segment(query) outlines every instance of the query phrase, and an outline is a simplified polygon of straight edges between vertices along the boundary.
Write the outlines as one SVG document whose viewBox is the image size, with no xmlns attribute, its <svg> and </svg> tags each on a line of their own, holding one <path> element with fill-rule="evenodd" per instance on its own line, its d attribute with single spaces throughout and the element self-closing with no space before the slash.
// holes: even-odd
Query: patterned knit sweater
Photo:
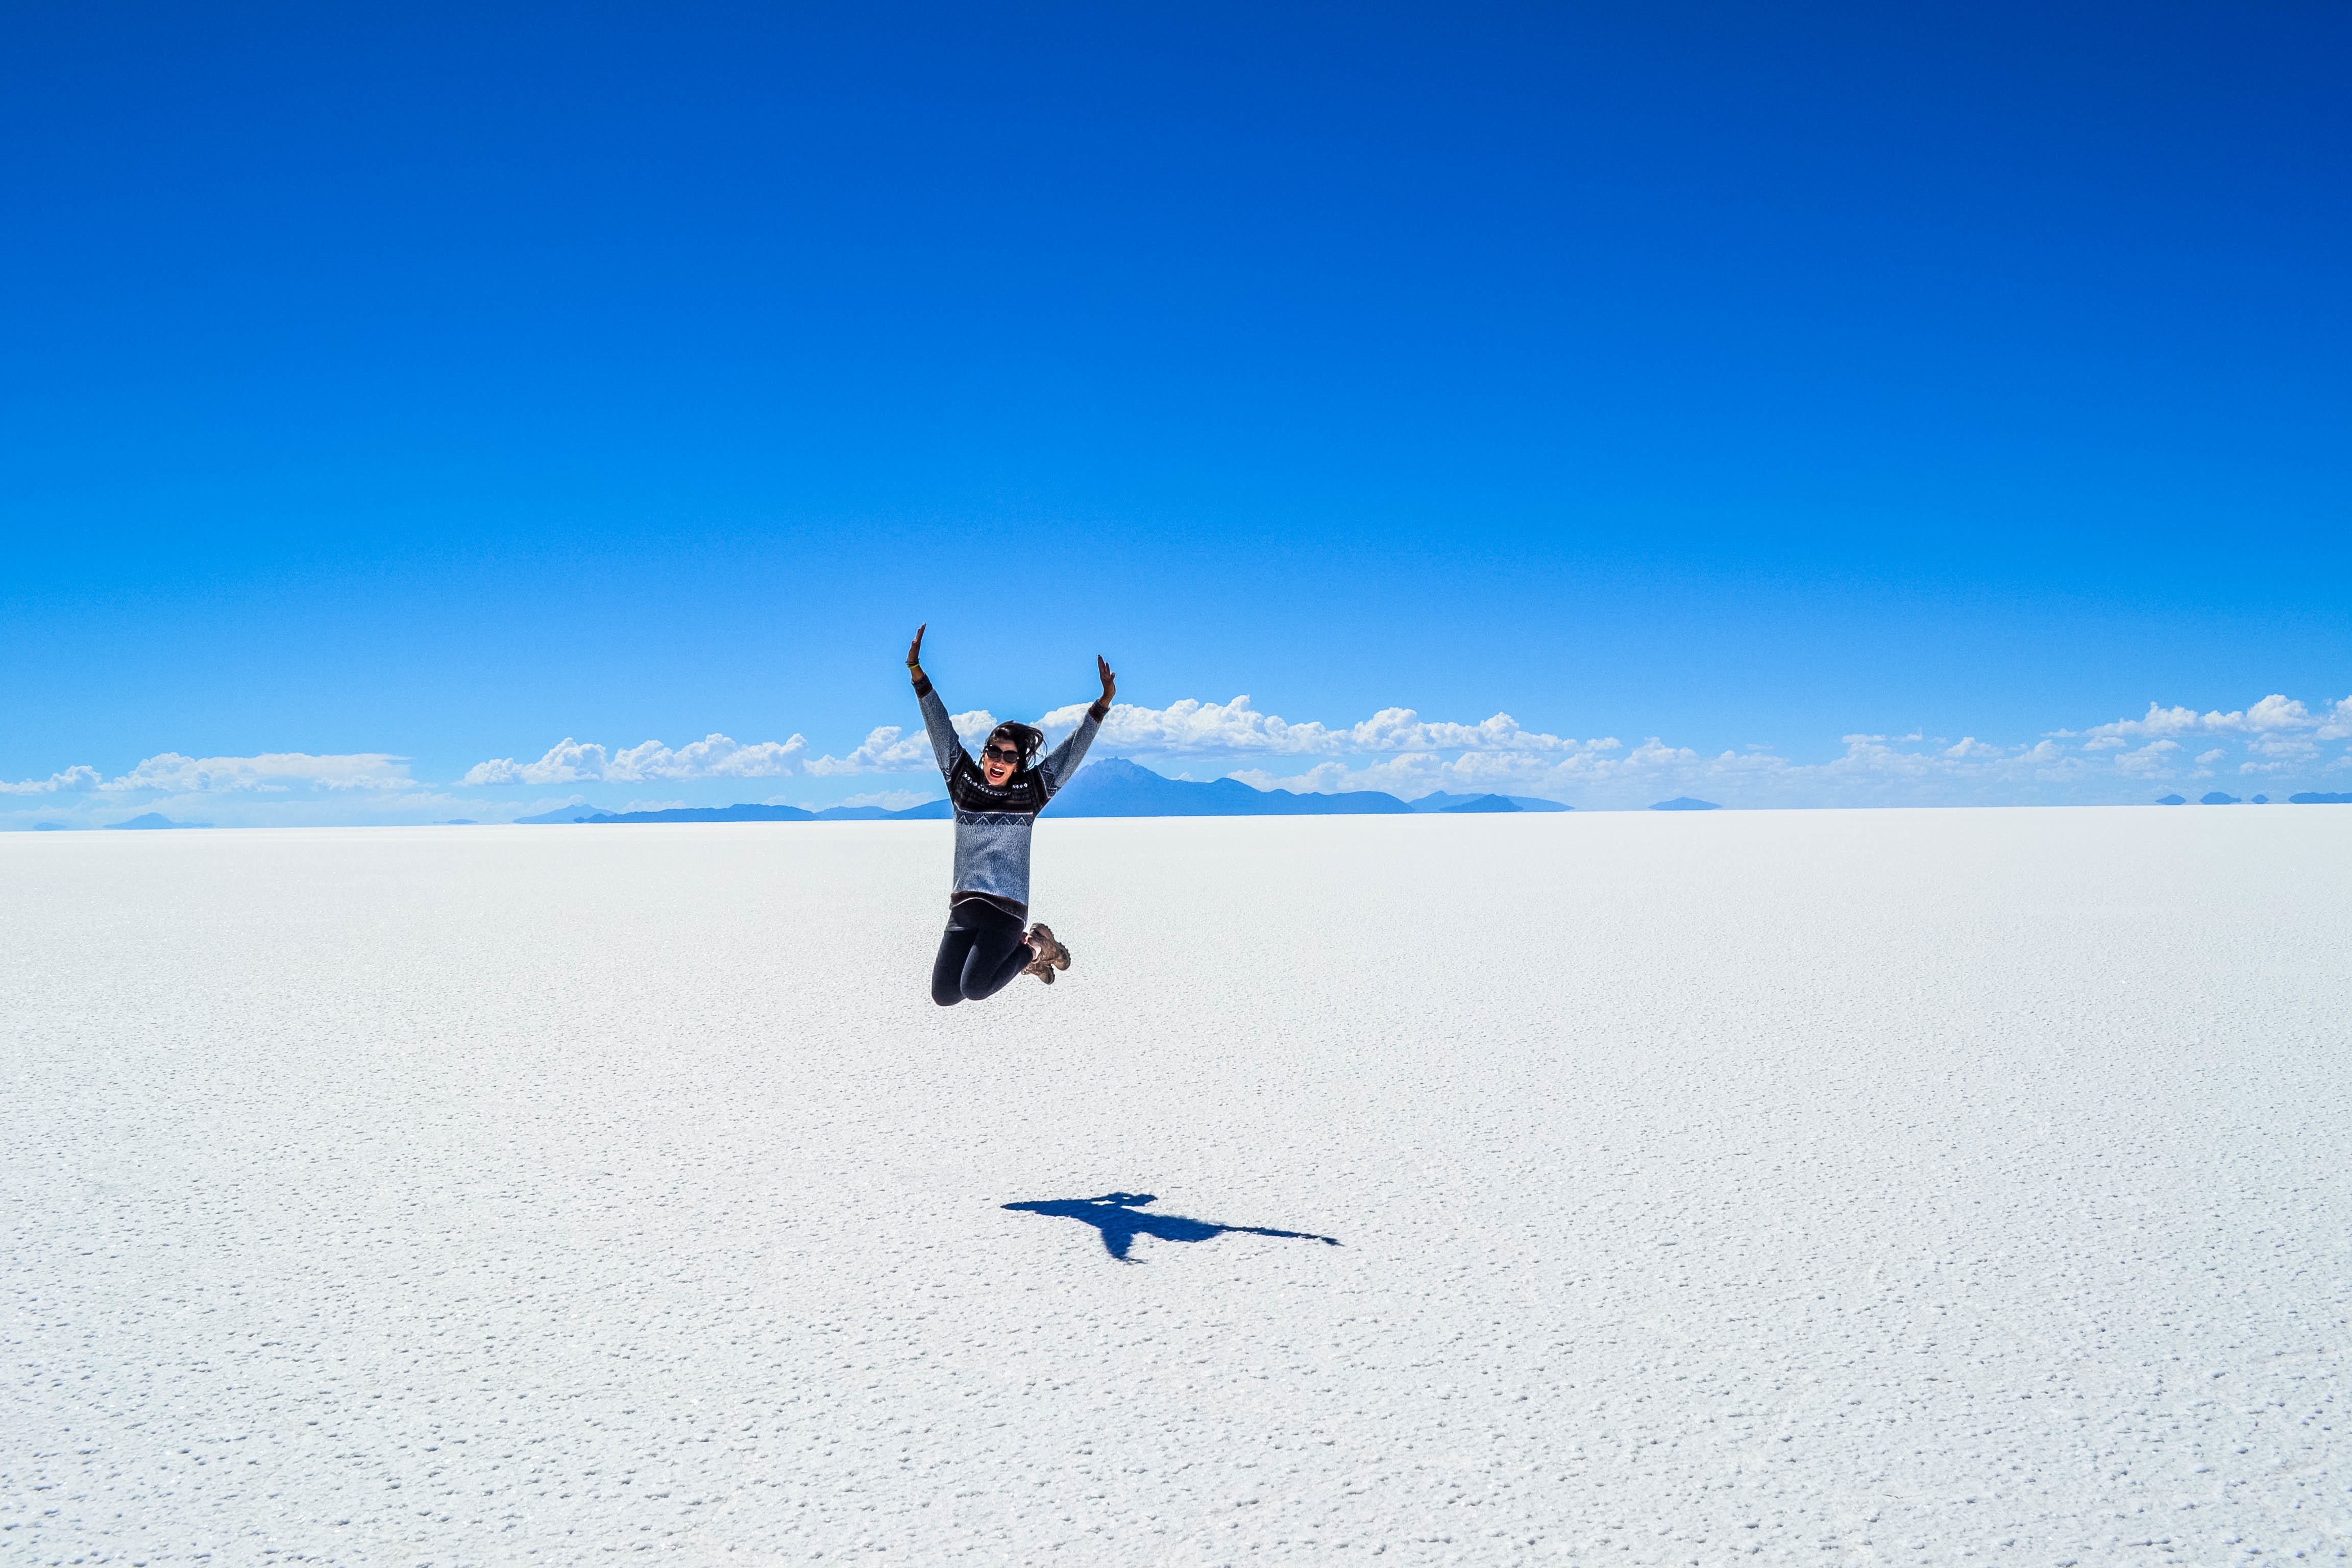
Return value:
<svg viewBox="0 0 2352 1568">
<path fill-rule="evenodd" d="M 1002 789 L 991 786 L 961 743 L 942 701 L 927 678 L 918 684 L 917 692 L 928 731 L 954 809 L 956 827 L 951 904 L 977 898 L 1025 921 L 1033 831 L 1035 816 L 1077 770 L 1100 725 L 1091 707 L 1079 727 L 1034 766 L 1016 773 Z"/>
</svg>

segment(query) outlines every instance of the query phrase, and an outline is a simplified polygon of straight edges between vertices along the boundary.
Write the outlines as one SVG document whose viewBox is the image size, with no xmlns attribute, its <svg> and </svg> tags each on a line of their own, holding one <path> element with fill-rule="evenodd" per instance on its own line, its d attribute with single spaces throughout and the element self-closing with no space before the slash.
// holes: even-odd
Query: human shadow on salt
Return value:
<svg viewBox="0 0 2352 1568">
<path fill-rule="evenodd" d="M 1004 1209 L 1072 1218 L 1097 1228 L 1109 1256 L 1123 1262 L 1141 1262 L 1128 1256 L 1137 1235 L 1174 1242 L 1199 1242 L 1231 1233 L 1311 1240 L 1337 1247 L 1342 1245 L 1336 1237 L 1268 1227 L 1224 1225 L 1167 1214 L 1141 1212 L 1142 1206 L 1156 1202 L 1156 1194 L 1113 1192 L 1096 1198 L 1078 1200 L 1045 1200 L 1005 1204 Z"/>
</svg>

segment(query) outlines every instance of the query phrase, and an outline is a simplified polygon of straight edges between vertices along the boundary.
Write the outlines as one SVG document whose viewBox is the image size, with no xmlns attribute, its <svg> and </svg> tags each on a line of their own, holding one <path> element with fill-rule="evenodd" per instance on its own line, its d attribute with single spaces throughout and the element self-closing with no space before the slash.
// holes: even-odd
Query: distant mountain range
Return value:
<svg viewBox="0 0 2352 1568">
<path fill-rule="evenodd" d="M 541 814 L 515 819 L 515 825 L 562 825 L 574 823 L 598 813 L 600 809 L 583 803 L 569 805 Z"/>
<path fill-rule="evenodd" d="M 1563 812 L 1574 809 L 1564 804 L 1542 798 L 1494 795 L 1469 796 L 1436 792 L 1408 803 L 1415 812 L 1466 813 L 1513 810 L 1530 812 Z"/>
<path fill-rule="evenodd" d="M 1085 766 L 1047 808 L 1049 814 L 1068 816 L 1163 816 L 1412 814 L 1412 808 L 1398 797 L 1382 793 L 1298 794 L 1284 790 L 1265 791 L 1231 778 L 1202 783 L 1169 779 L 1125 759 L 1105 758 Z"/>
<path fill-rule="evenodd" d="M 1269 816 L 1523 812 L 1553 812 L 1571 809 L 1559 803 L 1529 797 L 1436 794 L 1410 804 L 1386 793 L 1300 794 L 1284 790 L 1261 790 L 1232 778 L 1202 783 L 1168 778 L 1122 758 L 1102 758 L 1087 763 L 1047 807 L 1047 815 L 1078 817 Z M 517 820 L 530 825 L 568 823 L 607 824 L 857 820 L 945 820 L 953 813 L 944 798 L 897 812 L 868 805 L 811 810 L 785 805 L 748 805 L 614 814 L 582 805 Z"/>
<path fill-rule="evenodd" d="M 833 807 L 815 811 L 786 805 L 747 804 L 721 807 L 679 808 L 646 812 L 607 813 L 583 805 L 516 820 L 520 825 L 645 823 L 782 822 L 832 820 L 943 819 L 951 815 L 944 799 L 895 813 L 873 806 Z"/>
</svg>

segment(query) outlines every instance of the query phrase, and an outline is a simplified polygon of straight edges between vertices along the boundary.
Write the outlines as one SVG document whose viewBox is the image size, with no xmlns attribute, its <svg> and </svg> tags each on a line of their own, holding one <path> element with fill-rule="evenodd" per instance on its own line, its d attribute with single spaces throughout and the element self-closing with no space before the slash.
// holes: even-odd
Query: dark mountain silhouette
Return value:
<svg viewBox="0 0 2352 1568">
<path fill-rule="evenodd" d="M 1346 815 L 1406 815 L 1419 811 L 1475 812 L 1563 811 L 1570 808 L 1559 803 L 1497 795 L 1432 796 L 1439 805 L 1411 804 L 1381 791 L 1322 794 L 1258 789 L 1232 778 L 1202 783 L 1168 778 L 1123 758 L 1090 760 L 1048 805 L 1046 814 L 1075 817 Z M 895 812 L 874 806 L 839 806 L 813 811 L 793 806 L 744 804 L 721 807 L 686 807 L 640 812 L 610 812 L 582 804 L 517 820 L 520 824 L 656 824 L 869 820 L 944 820 L 952 816 L 950 803 L 942 798 Z"/>
<path fill-rule="evenodd" d="M 1234 779 L 1204 783 L 1171 779 L 1119 757 L 1089 762 L 1047 808 L 1049 814 L 1069 816 L 1164 816 L 1520 812 L 1559 812 L 1574 808 L 1538 797 L 1436 793 L 1408 803 L 1382 792 L 1327 795 L 1260 790 Z M 832 807 L 813 811 L 791 806 L 753 805 L 629 813 L 610 813 L 583 803 L 517 820 L 519 824 L 947 820 L 953 816 L 950 802 L 942 798 L 895 812 L 876 806 Z M 1660 811 L 1723 810 L 1717 804 L 1679 796 L 1649 807 Z M 2352 804 L 2352 795 L 2307 792 L 2289 796 L 2292 804 Z M 196 827 L 204 824 L 176 824 L 151 814 L 116 827 Z M 2204 804 L 2238 804 L 2235 798 L 2215 792 L 2204 797 Z M 2168 806 L 2187 804 L 2185 797 L 2173 794 L 2156 802 Z"/>
<path fill-rule="evenodd" d="M 175 822 L 159 814 L 150 812 L 123 822 L 109 825 L 113 829 L 137 830 L 149 829 L 192 829 L 211 827 L 210 824 Z"/>
<path fill-rule="evenodd" d="M 2241 804 L 2238 798 L 2219 791 L 2212 791 L 2201 796 L 2200 804 L 2213 805 Z"/>
<path fill-rule="evenodd" d="M 680 808 L 629 813 L 585 813 L 570 820 L 596 825 L 666 823 L 844 821 L 897 820 L 948 816 L 947 802 L 943 800 L 897 813 L 875 806 L 835 806 L 814 811 L 788 805 L 740 805 L 724 807 Z"/>
<path fill-rule="evenodd" d="M 1500 799 L 1508 801 L 1519 810 L 1528 812 L 1562 812 L 1574 809 L 1566 804 L 1538 797 L 1509 795 L 1465 795 L 1440 791 L 1419 797 L 1409 803 L 1416 812 L 1432 813 L 1452 810 L 1479 800 Z"/>
<path fill-rule="evenodd" d="M 588 814 L 574 820 L 595 824 L 814 821 L 815 813 L 793 806 L 745 804 L 723 807 L 677 808 L 640 812 Z"/>
<path fill-rule="evenodd" d="M 901 810 L 891 810 L 872 805 L 827 807 L 816 810 L 814 814 L 818 821 L 858 820 L 946 820 L 952 816 L 952 809 L 950 802 L 943 798 Z"/>
<path fill-rule="evenodd" d="M 1516 802 L 1507 797 L 1496 795 L 1486 795 L 1439 808 L 1439 814 L 1516 813 L 1523 810 Z"/>
<path fill-rule="evenodd" d="M 1316 1240 L 1333 1246 L 1342 1245 L 1334 1237 L 1266 1227 L 1225 1225 L 1171 1215 L 1140 1213 L 1141 1206 L 1157 1201 L 1154 1194 L 1113 1192 L 1097 1198 L 1011 1203 L 1002 1206 L 1006 1209 L 1076 1219 L 1097 1228 L 1106 1249 L 1116 1260 L 1135 1261 L 1128 1256 L 1135 1237 L 1139 1235 L 1173 1242 L 1196 1242 L 1228 1234 L 1246 1234 L 1275 1237 Z"/>
<path fill-rule="evenodd" d="M 573 823 L 600 813 L 604 809 L 584 803 L 567 805 L 549 812 L 515 819 L 516 825 L 551 825 Z"/>
<path fill-rule="evenodd" d="M 1169 779 L 1122 758 L 1106 758 L 1087 763 L 1047 807 L 1047 814 L 1069 816 L 1153 816 L 1408 814 L 1412 808 L 1393 795 L 1376 792 L 1301 795 L 1283 790 L 1263 791 L 1232 778 L 1202 783 Z"/>
</svg>

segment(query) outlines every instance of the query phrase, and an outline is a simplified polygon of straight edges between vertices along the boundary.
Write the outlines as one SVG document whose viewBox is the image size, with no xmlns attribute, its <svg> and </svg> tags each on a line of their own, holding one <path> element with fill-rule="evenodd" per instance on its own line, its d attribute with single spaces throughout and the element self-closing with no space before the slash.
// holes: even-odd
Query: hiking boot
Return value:
<svg viewBox="0 0 2352 1568">
<path fill-rule="evenodd" d="M 1055 974 L 1050 962 L 1041 955 L 1023 969 L 1022 973 L 1034 976 L 1049 985 L 1055 983 Z"/>
<path fill-rule="evenodd" d="M 1072 955 L 1067 948 L 1061 944 L 1049 927 L 1039 922 L 1030 932 L 1030 940 L 1036 945 L 1042 959 L 1056 970 L 1066 971 L 1071 966 Z"/>
</svg>

